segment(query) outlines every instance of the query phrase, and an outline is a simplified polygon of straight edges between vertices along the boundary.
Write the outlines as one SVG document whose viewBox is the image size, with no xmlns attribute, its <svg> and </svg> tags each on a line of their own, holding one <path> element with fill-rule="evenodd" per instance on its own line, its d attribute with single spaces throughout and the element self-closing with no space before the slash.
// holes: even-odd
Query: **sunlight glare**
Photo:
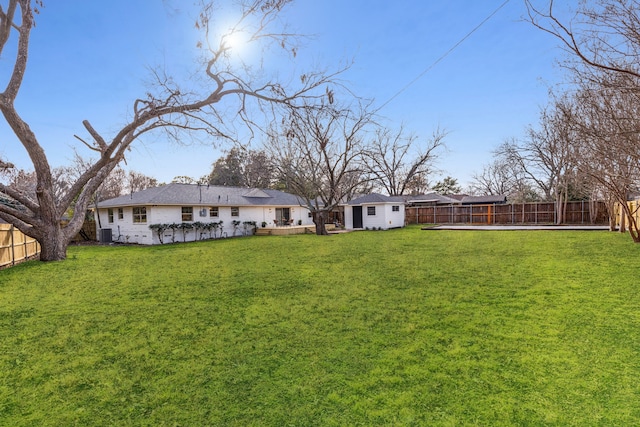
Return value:
<svg viewBox="0 0 640 427">
<path fill-rule="evenodd" d="M 230 49 L 234 55 L 238 55 L 246 48 L 249 43 L 249 37 L 247 33 L 241 30 L 235 30 L 223 36 L 223 42 L 226 48 Z"/>
</svg>

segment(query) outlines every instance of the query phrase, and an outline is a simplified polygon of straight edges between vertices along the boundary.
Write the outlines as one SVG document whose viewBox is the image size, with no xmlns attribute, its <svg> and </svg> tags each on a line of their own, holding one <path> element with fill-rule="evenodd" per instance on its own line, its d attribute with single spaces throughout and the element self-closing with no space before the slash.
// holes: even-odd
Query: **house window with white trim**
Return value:
<svg viewBox="0 0 640 427">
<path fill-rule="evenodd" d="M 118 208 L 118 218 L 119 220 L 123 220 L 124 219 L 124 215 L 123 208 Z"/>
<path fill-rule="evenodd" d="M 113 209 L 109 208 L 108 211 L 108 221 L 109 223 L 113 223 L 114 221 L 114 213 Z"/>
<path fill-rule="evenodd" d="M 184 222 L 193 221 L 193 207 L 182 207 L 181 209 L 182 217 L 182 221 Z"/>
<path fill-rule="evenodd" d="M 209 210 L 209 216 L 212 217 L 218 217 L 219 215 L 219 208 L 217 207 L 211 207 Z"/>
<path fill-rule="evenodd" d="M 376 207 L 374 206 L 368 206 L 367 209 L 367 215 L 370 216 L 375 216 L 376 214 Z"/>
<path fill-rule="evenodd" d="M 231 216 L 234 217 L 239 217 L 239 207 L 231 207 Z"/>
<path fill-rule="evenodd" d="M 133 222 L 136 223 L 146 223 L 147 221 L 147 216 L 146 207 L 134 207 L 133 210 Z"/>
<path fill-rule="evenodd" d="M 392 208 L 392 212 L 399 212 L 400 210 L 398 205 L 393 205 Z"/>
</svg>

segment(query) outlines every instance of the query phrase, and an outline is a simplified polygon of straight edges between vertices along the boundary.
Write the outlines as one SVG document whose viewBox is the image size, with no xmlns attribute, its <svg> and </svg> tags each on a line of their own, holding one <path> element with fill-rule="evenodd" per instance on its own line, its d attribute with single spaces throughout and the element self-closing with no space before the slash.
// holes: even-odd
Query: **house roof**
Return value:
<svg viewBox="0 0 640 427">
<path fill-rule="evenodd" d="M 99 208 L 152 205 L 175 205 L 198 206 L 302 206 L 301 201 L 297 196 L 276 190 L 219 186 L 212 186 L 192 184 L 181 184 L 174 183 L 147 189 L 127 195 L 99 202 Z"/>
<path fill-rule="evenodd" d="M 462 204 L 484 204 L 501 203 L 505 203 L 508 198 L 504 195 L 488 195 L 484 196 L 466 196 L 462 198 Z"/>
<path fill-rule="evenodd" d="M 411 204 L 420 203 L 425 203 L 448 204 L 459 204 L 461 201 L 455 198 L 435 193 L 426 194 L 411 196 L 408 197 L 407 202 Z"/>
<path fill-rule="evenodd" d="M 376 193 L 371 193 L 354 199 L 347 203 L 349 205 L 375 204 L 386 203 L 397 203 L 418 204 L 426 203 L 442 205 L 443 204 L 481 204 L 502 203 L 506 203 L 506 196 L 502 195 L 478 196 L 461 196 L 457 197 L 440 195 L 436 193 L 408 196 L 387 196 Z"/>
</svg>

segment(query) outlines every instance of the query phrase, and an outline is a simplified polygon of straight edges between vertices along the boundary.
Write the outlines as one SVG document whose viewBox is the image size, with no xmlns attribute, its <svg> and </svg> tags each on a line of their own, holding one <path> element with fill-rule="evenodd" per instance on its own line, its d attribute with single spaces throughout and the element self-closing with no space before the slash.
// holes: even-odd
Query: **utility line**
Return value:
<svg viewBox="0 0 640 427">
<path fill-rule="evenodd" d="M 379 111 L 405 91 L 439 63 L 463 43 L 467 39 L 480 28 L 504 7 L 511 0 L 506 0 L 478 25 L 469 32 L 446 52 L 430 65 L 420 74 L 399 90 L 391 97 L 379 107 L 375 111 Z"/>
</svg>

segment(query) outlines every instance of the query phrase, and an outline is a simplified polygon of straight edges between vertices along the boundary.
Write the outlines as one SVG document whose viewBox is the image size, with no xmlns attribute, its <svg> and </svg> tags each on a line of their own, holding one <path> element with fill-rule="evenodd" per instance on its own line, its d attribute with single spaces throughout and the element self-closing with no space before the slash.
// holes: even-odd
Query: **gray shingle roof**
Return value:
<svg viewBox="0 0 640 427">
<path fill-rule="evenodd" d="M 365 195 L 352 200 L 347 203 L 349 205 L 372 204 L 381 203 L 391 203 L 397 201 L 391 198 L 391 197 L 376 193 L 370 193 L 372 194 Z"/>
<path fill-rule="evenodd" d="M 376 193 L 371 193 L 354 199 L 347 203 L 349 205 L 373 204 L 380 203 L 398 203 L 417 204 L 421 203 L 450 204 L 481 204 L 502 203 L 506 203 L 506 196 L 502 195 L 482 196 L 462 196 L 457 199 L 453 197 L 446 196 L 435 193 L 409 196 L 387 196 Z"/>
<path fill-rule="evenodd" d="M 435 193 L 430 193 L 428 194 L 424 194 L 420 195 L 410 196 L 407 201 L 409 203 L 426 203 L 449 204 L 458 204 L 461 202 L 454 198 L 442 195 Z"/>
<path fill-rule="evenodd" d="M 462 198 L 462 204 L 484 204 L 501 203 L 505 203 L 507 199 L 505 195 L 489 195 L 485 196 L 466 196 Z"/>
<path fill-rule="evenodd" d="M 131 194 L 99 202 L 99 208 L 151 205 L 175 205 L 198 206 L 302 206 L 301 202 L 297 196 L 277 190 L 265 190 L 249 188 L 199 185 L 191 184 L 179 184 L 174 183 L 156 187 L 150 188 Z"/>
</svg>

